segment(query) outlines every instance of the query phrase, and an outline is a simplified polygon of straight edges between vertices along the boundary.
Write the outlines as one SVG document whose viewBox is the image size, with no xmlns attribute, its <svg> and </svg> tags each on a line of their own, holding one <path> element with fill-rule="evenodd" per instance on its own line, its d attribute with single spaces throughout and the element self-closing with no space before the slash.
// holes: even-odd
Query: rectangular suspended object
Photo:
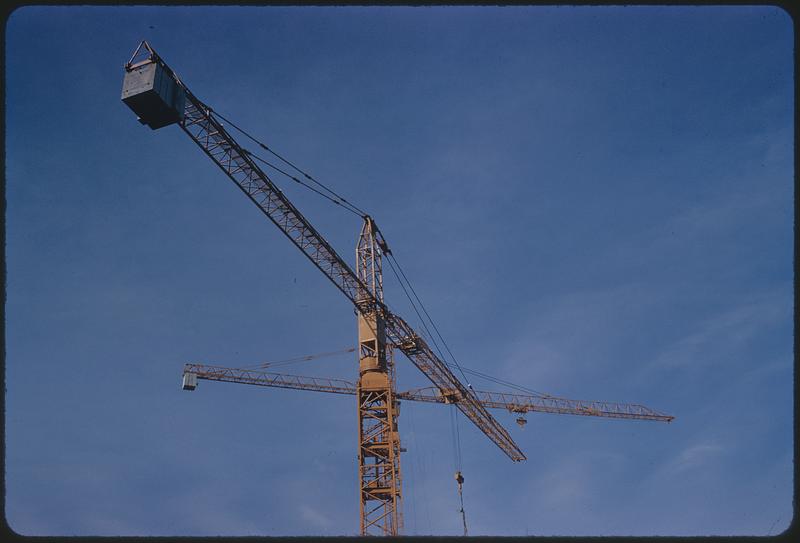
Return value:
<svg viewBox="0 0 800 543">
<path fill-rule="evenodd" d="M 135 112 L 141 123 L 148 125 L 152 130 L 176 123 L 182 120 L 184 116 L 185 94 L 183 90 L 161 65 L 155 62 L 149 62 L 126 71 L 123 83 L 122 101 Z"/>
<path fill-rule="evenodd" d="M 183 390 L 195 390 L 197 385 L 197 375 L 194 373 L 183 373 L 183 381 L 182 386 Z"/>
</svg>

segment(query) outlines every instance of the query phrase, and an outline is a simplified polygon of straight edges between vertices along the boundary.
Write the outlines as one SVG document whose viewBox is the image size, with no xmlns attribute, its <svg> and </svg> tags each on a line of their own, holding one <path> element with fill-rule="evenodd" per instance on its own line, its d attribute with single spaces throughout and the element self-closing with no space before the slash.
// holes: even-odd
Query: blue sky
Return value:
<svg viewBox="0 0 800 543">
<path fill-rule="evenodd" d="M 792 419 L 793 31 L 790 16 L 774 7 L 482 7 L 454 8 L 28 7 L 13 12 L 6 24 L 6 519 L 15 531 L 28 535 L 350 535 L 358 531 L 355 407 L 353 397 L 205 382 L 193 393 L 180 390 L 181 368 L 186 361 L 235 366 L 347 348 L 356 342 L 355 318 L 347 301 L 175 126 L 151 132 L 120 101 L 123 66 L 140 40 L 147 39 L 201 99 L 261 138 L 375 217 L 400 263 L 462 366 L 565 398 L 639 402 L 677 417 L 671 424 L 532 414 L 523 430 L 509 413 L 495 412 L 529 458 L 517 465 L 461 418 L 465 508 L 471 535 L 683 535 L 780 533 L 792 521 Z M 403 402 L 401 416 L 406 534 L 457 535 L 461 532 L 448 407 Z M 353 260 L 360 220 L 276 176 L 276 182 L 348 262 Z M 357 361 L 350 355 L 301 364 L 287 372 L 355 379 Z M 417 326 L 395 280 L 386 276 L 386 301 Z M 427 383 L 406 359 L 397 360 L 400 389 Z M 476 379 L 475 388 L 497 389 Z"/>
</svg>

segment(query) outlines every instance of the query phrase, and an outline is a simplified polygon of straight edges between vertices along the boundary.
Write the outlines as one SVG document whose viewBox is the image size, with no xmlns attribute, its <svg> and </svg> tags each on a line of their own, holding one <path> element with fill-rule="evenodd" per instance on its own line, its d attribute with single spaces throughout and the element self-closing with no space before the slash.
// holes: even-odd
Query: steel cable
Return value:
<svg viewBox="0 0 800 543">
<path fill-rule="evenodd" d="M 246 137 L 277 158 L 298 172 L 306 178 L 319 186 L 331 194 L 336 199 L 340 201 L 348 206 L 357 214 L 363 217 L 367 215 L 364 211 L 359 208 L 300 168 L 296 165 L 275 151 L 230 120 L 215 110 L 208 108 L 211 112 L 230 125 Z M 291 177 L 296 181 L 300 182 L 291 175 L 283 173 Z"/>
<path fill-rule="evenodd" d="M 469 382 L 460 365 L 455 357 L 435 324 L 435 323 L 428 313 L 423 304 L 401 267 L 399 263 L 394 255 L 388 255 L 387 261 L 394 260 L 395 264 L 397 265 L 398 269 L 408 285 L 411 291 L 414 295 L 428 319 L 451 358 L 462 375 L 468 386 L 471 388 Z"/>
<path fill-rule="evenodd" d="M 424 329 L 427 332 L 430 339 L 433 343 L 441 359 L 445 360 L 445 358 L 435 338 L 428 328 L 417 307 L 397 272 L 391 260 L 387 258 L 390 268 L 394 274 L 407 298 L 408 298 Z"/>
<path fill-rule="evenodd" d="M 342 350 L 322 353 L 321 353 L 285 359 L 273 362 L 266 362 L 254 365 L 242 366 L 238 369 L 254 369 L 259 368 L 263 369 L 271 367 L 286 365 L 301 362 L 308 361 L 319 358 L 335 356 L 336 355 L 355 352 L 355 348 L 350 348 Z"/>
<path fill-rule="evenodd" d="M 275 165 L 252 152 L 246 149 L 242 149 L 250 156 L 289 178 L 304 187 L 314 192 L 333 203 L 362 218 L 364 218 L 364 216 L 356 210 L 355 206 L 349 207 L 336 199 L 329 196 L 309 185 Z"/>
</svg>

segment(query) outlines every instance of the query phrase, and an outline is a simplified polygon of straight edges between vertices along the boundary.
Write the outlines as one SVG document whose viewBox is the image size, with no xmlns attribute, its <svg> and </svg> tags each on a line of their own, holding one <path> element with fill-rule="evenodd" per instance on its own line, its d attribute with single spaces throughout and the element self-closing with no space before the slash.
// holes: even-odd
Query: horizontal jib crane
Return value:
<svg viewBox="0 0 800 543">
<path fill-rule="evenodd" d="M 502 409 L 521 414 L 533 412 L 669 422 L 675 418 L 641 405 L 613 402 L 574 400 L 544 395 L 537 395 L 483 391 L 476 390 L 475 393 L 484 407 L 494 409 Z M 348 381 L 340 379 L 301 376 L 268 372 L 252 369 L 243 369 L 191 363 L 184 366 L 183 386 L 184 390 L 195 390 L 198 379 L 242 384 L 352 395 L 356 394 L 356 385 Z M 460 401 L 459 397 L 440 390 L 434 387 L 429 387 L 395 392 L 398 399 L 443 404 L 456 403 Z"/>
</svg>

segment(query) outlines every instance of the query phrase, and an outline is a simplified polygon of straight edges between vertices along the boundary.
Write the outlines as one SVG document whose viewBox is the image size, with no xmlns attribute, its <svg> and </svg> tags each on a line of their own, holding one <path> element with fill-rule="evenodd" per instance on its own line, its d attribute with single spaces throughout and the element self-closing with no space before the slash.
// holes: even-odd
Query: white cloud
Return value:
<svg viewBox="0 0 800 543">
<path fill-rule="evenodd" d="M 569 465 L 563 465 L 551 471 L 548 471 L 541 480 L 540 488 L 547 488 L 548 492 L 544 494 L 542 498 L 546 505 L 554 507 L 569 505 L 573 505 L 578 502 L 587 497 L 590 489 L 587 480 L 587 475 L 580 464 L 573 464 Z"/>
<path fill-rule="evenodd" d="M 709 465 L 713 461 L 725 453 L 725 447 L 719 442 L 715 440 L 705 440 L 686 446 L 666 460 L 660 467 L 652 472 L 652 477 L 656 479 L 661 479 L 672 480 L 673 477 L 687 473 Z"/>
<path fill-rule="evenodd" d="M 785 294 L 784 289 L 776 289 L 756 296 L 751 296 L 738 304 L 727 308 L 702 321 L 697 328 L 674 343 L 664 351 L 649 364 L 649 368 L 671 368 L 704 365 L 710 364 L 735 353 L 767 327 L 774 325 L 790 318 L 793 303 Z"/>
<path fill-rule="evenodd" d="M 318 530 L 324 531 L 331 527 L 332 524 L 330 519 L 315 508 L 307 504 L 301 504 L 299 510 L 300 516 L 313 527 L 315 532 Z"/>
<path fill-rule="evenodd" d="M 701 467 L 714 457 L 721 453 L 723 449 L 720 445 L 712 443 L 702 443 L 684 449 L 670 465 L 670 469 L 674 472 L 679 473 L 691 469 Z"/>
<path fill-rule="evenodd" d="M 554 395 L 563 394 L 568 386 L 575 382 L 576 377 L 599 371 L 610 363 L 606 355 L 618 343 L 624 340 L 632 326 L 636 326 L 645 312 L 666 295 L 641 283 L 631 283 L 613 287 L 590 290 L 576 291 L 530 308 L 528 312 L 531 316 L 519 337 L 510 343 L 510 347 L 504 357 L 506 361 L 503 369 L 507 379 L 512 375 L 515 382 Z"/>
</svg>

